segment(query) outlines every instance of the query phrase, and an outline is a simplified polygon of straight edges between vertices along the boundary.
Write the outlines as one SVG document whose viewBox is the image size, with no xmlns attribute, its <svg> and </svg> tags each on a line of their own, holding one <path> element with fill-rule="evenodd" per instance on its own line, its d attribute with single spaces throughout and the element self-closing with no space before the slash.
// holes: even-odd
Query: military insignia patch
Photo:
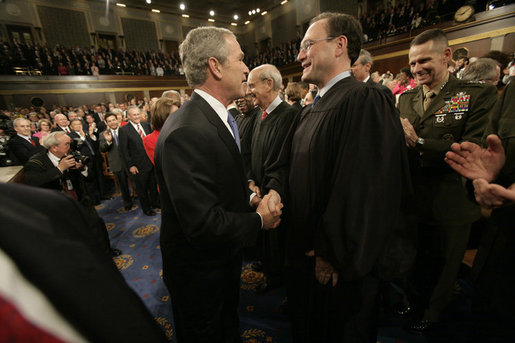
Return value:
<svg viewBox="0 0 515 343">
<path fill-rule="evenodd" d="M 445 119 L 446 113 L 442 114 L 437 114 L 435 115 L 436 119 L 436 123 L 443 123 Z"/>
<path fill-rule="evenodd" d="M 459 92 L 450 99 L 445 102 L 444 106 L 443 106 L 435 112 L 435 114 L 452 113 L 460 112 L 461 115 L 465 112 L 468 111 L 470 99 L 470 95 L 464 92 Z M 456 120 L 460 120 L 461 116 L 460 118 L 456 118 Z"/>
</svg>

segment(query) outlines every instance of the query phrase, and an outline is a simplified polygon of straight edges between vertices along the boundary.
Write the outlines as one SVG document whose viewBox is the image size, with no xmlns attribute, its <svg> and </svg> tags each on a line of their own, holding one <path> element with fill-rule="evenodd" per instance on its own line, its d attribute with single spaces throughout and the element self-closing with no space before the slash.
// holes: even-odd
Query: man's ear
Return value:
<svg viewBox="0 0 515 343">
<path fill-rule="evenodd" d="M 450 47 L 448 47 L 444 49 L 443 54 L 443 60 L 445 63 L 449 63 L 451 61 L 452 57 L 452 51 Z"/>
<path fill-rule="evenodd" d="M 347 51 L 348 41 L 346 36 L 345 35 L 341 35 L 336 38 L 335 39 L 336 43 L 337 43 L 335 52 L 336 56 L 337 57 L 341 56 L 344 52 L 347 53 L 349 53 Z"/>
<path fill-rule="evenodd" d="M 221 63 L 214 57 L 210 57 L 208 60 L 208 69 L 209 71 L 213 76 L 216 80 L 220 80 L 222 77 L 221 67 L 222 67 Z"/>
</svg>

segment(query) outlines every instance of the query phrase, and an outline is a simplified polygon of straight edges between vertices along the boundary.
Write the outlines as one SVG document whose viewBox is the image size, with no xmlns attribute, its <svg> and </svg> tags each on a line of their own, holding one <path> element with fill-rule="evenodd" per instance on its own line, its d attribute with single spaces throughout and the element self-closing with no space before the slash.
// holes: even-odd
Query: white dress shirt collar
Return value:
<svg viewBox="0 0 515 343">
<path fill-rule="evenodd" d="M 267 107 L 266 112 L 268 114 L 272 113 L 272 111 L 280 105 L 282 101 L 280 97 L 278 95 L 271 104 Z"/>
<path fill-rule="evenodd" d="M 203 98 L 217 114 L 220 118 L 229 131 L 232 136 L 234 137 L 234 135 L 230 126 L 228 122 L 228 111 L 226 107 L 217 99 L 215 98 L 211 95 L 204 91 L 199 89 L 195 89 L 194 92 L 195 92 Z"/>
<path fill-rule="evenodd" d="M 323 88 L 319 90 L 318 95 L 321 97 L 323 97 L 328 90 L 338 82 L 343 79 L 348 77 L 351 75 L 351 71 L 349 70 L 347 70 L 339 74 L 334 77 L 328 82 L 326 84 Z"/>
<path fill-rule="evenodd" d="M 60 159 L 49 151 L 48 150 L 47 155 L 54 166 L 57 167 L 59 163 Z"/>
</svg>

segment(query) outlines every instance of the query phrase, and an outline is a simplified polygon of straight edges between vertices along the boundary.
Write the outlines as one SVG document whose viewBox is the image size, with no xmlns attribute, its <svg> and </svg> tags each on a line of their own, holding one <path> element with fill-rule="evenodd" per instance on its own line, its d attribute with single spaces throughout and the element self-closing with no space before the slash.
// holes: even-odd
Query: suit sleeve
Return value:
<svg viewBox="0 0 515 343">
<path fill-rule="evenodd" d="M 61 178 L 63 174 L 60 171 L 57 167 L 48 168 L 39 160 L 31 159 L 24 165 L 25 179 L 25 183 L 29 185 L 36 186 L 40 186 L 56 180 Z"/>
<path fill-rule="evenodd" d="M 128 169 L 132 168 L 131 167 L 136 165 L 132 160 L 131 156 L 129 152 L 129 142 L 128 131 L 124 127 L 119 130 L 119 146 L 120 154 L 122 158 L 125 162 Z"/>
<path fill-rule="evenodd" d="M 161 158 L 161 167 L 166 187 L 176 214 L 184 235 L 189 242 L 195 244 L 205 244 L 209 245 L 230 242 L 247 242 L 259 233 L 261 225 L 261 220 L 255 212 L 249 212 L 248 201 L 235 187 L 240 187 L 240 181 L 229 177 L 220 165 L 220 156 L 219 145 L 213 144 L 212 140 L 216 139 L 192 127 L 184 127 L 174 131 L 166 138 L 162 151 L 168 151 L 172 152 Z M 231 211 L 226 208 L 239 208 L 236 212 Z M 241 197 L 241 203 L 235 198 Z"/>
</svg>

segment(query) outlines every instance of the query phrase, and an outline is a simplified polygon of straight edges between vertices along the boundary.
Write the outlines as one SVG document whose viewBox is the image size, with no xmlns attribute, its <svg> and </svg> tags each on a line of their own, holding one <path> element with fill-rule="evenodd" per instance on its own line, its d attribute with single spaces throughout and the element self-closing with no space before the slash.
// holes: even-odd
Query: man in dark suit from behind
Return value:
<svg viewBox="0 0 515 343">
<path fill-rule="evenodd" d="M 278 69 L 274 65 L 265 64 L 255 68 L 250 72 L 247 83 L 248 87 L 247 93 L 255 97 L 256 104 L 260 107 L 262 113 L 255 120 L 251 144 L 251 167 L 247 176 L 249 188 L 253 193 L 253 203 L 257 204 L 268 191 L 271 178 L 267 173 L 268 168 L 277 160 L 283 144 L 287 144 L 289 132 L 294 133 L 289 129 L 296 121 L 298 110 L 279 98 L 279 92 L 282 85 L 282 78 Z M 261 238 L 262 254 L 262 259 L 266 281 L 258 287 L 258 291 L 265 291 L 279 284 L 282 275 L 284 252 L 283 225 L 276 230 L 264 232 Z"/>
<path fill-rule="evenodd" d="M 214 27 L 202 27 L 190 31 L 180 47 L 181 59 L 189 85 L 195 89 L 190 100 L 184 103 L 165 123 L 161 130 L 155 152 L 155 159 L 162 203 L 161 249 L 163 257 L 163 276 L 172 298 L 177 337 L 178 342 L 240 342 L 238 312 L 241 264 L 241 247 L 256 238 L 261 228 L 268 229 L 273 228 L 279 218 L 271 215 L 266 204 L 270 197 L 266 197 L 254 213 L 249 205 L 249 192 L 239 148 L 239 136 L 234 119 L 227 111 L 227 107 L 233 100 L 244 96 L 244 83 L 248 70 L 243 61 L 243 53 L 233 33 L 226 29 Z M 272 209 L 279 214 L 281 205 Z"/>
<path fill-rule="evenodd" d="M 151 217 L 157 213 L 152 208 L 160 208 L 159 198 L 153 164 L 148 157 L 144 148 L 142 138 L 152 132 L 148 123 L 140 122 L 140 109 L 136 106 L 130 106 L 127 112 L 129 123 L 119 129 L 119 147 L 126 166 L 129 170 L 130 176 L 135 186 L 138 197 L 144 214 Z"/>
<path fill-rule="evenodd" d="M 356 61 L 351 68 L 353 76 L 359 81 L 367 83 L 375 86 L 382 90 L 386 94 L 388 98 L 395 102 L 395 99 L 392 92 L 389 88 L 375 82 L 373 80 L 370 75 L 370 71 L 373 65 L 373 58 L 371 54 L 365 49 L 361 49 L 359 57 Z"/>
<path fill-rule="evenodd" d="M 122 194 L 125 210 L 130 210 L 133 206 L 128 185 L 128 171 L 123 159 L 122 159 L 119 147 L 119 123 L 116 114 L 112 113 L 108 113 L 105 117 L 108 127 L 108 128 L 99 135 L 100 144 L 99 147 L 101 152 L 107 152 L 109 168 L 116 178 Z"/>
<path fill-rule="evenodd" d="M 2 306 L 0 313 L 0 337 L 12 342 L 44 341 L 51 342 L 76 341 L 105 342 L 166 342 L 166 338 L 145 306 L 125 281 L 113 262 L 110 254 L 106 253 L 91 234 L 92 229 L 105 230 L 99 218 L 72 199 L 55 191 L 16 184 L 0 184 L 0 258 L 0 275 L 3 285 L 0 289 L 0 302 Z M 59 132 L 58 137 L 63 141 L 69 141 L 69 137 Z M 30 309 L 32 315 L 27 315 L 27 311 L 17 309 Z"/>
<path fill-rule="evenodd" d="M 31 135 L 30 121 L 26 119 L 22 118 L 18 118 L 13 121 L 14 130 L 18 133 L 9 140 L 9 149 L 15 158 L 15 164 L 24 165 L 28 161 L 31 156 L 40 151 L 44 149 L 39 145 L 39 139 Z"/>
</svg>

